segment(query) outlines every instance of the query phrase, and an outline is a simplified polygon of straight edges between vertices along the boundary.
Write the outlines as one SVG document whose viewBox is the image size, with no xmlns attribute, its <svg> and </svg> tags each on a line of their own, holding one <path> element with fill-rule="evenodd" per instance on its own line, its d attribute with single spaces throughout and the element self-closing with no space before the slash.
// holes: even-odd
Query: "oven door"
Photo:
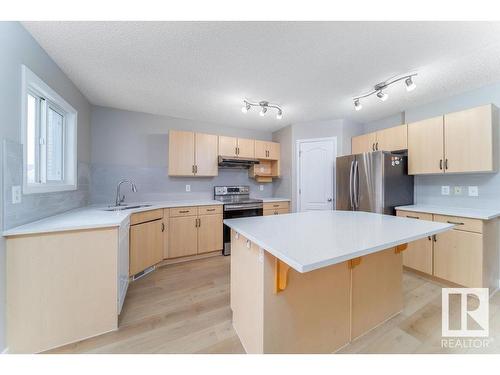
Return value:
<svg viewBox="0 0 500 375">
<path fill-rule="evenodd" d="M 256 216 L 263 216 L 263 209 L 261 204 L 260 207 L 256 207 L 245 209 L 240 208 L 236 209 L 231 208 L 232 204 L 227 211 L 225 206 L 223 214 L 223 218 L 226 219 L 240 218 Z M 231 251 L 231 242 L 230 229 L 227 225 L 223 225 L 223 240 L 224 242 L 223 255 L 230 255 Z"/>
</svg>

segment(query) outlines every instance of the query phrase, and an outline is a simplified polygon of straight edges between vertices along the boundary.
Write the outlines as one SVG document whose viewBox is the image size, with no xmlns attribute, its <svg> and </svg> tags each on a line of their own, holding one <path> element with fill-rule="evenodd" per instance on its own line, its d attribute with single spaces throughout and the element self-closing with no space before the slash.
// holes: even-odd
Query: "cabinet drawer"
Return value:
<svg viewBox="0 0 500 375">
<path fill-rule="evenodd" d="M 222 214 L 222 205 L 213 205 L 211 206 L 204 206 L 198 207 L 198 215 L 220 214 Z"/>
<path fill-rule="evenodd" d="M 263 216 L 274 215 L 286 214 L 290 212 L 289 211 L 287 208 L 282 208 L 284 209 L 272 209 L 264 210 L 263 212 Z"/>
<path fill-rule="evenodd" d="M 457 224 L 457 226 L 453 229 L 458 230 L 480 233 L 484 232 L 483 231 L 483 225 L 482 220 L 476 219 L 466 218 L 453 216 L 439 215 L 434 215 L 434 221 L 446 223 Z"/>
<path fill-rule="evenodd" d="M 288 210 L 289 208 L 289 202 L 287 201 L 281 201 L 277 202 L 268 202 L 263 204 L 263 209 L 266 210 L 286 209 Z"/>
<path fill-rule="evenodd" d="M 415 219 L 433 221 L 433 219 L 432 214 L 428 213 L 415 212 L 409 211 L 398 210 L 397 212 L 397 216 L 411 218 Z"/>
<path fill-rule="evenodd" d="M 198 211 L 197 212 L 197 207 L 179 207 L 175 208 L 170 208 L 170 217 L 190 216 L 196 216 Z"/>
<path fill-rule="evenodd" d="M 131 214 L 130 225 L 134 225 L 146 222 L 163 218 L 163 209 L 158 209 L 156 210 L 142 212 Z"/>
</svg>

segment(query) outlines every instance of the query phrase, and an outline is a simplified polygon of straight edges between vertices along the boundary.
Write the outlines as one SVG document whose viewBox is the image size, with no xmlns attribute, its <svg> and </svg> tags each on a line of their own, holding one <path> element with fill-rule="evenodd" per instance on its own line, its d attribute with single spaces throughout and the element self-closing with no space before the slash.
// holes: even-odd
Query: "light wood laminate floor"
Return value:
<svg viewBox="0 0 500 375">
<path fill-rule="evenodd" d="M 229 276 L 230 258 L 219 256 L 163 267 L 130 285 L 119 323 L 119 330 L 50 351 L 48 353 L 245 353 L 232 327 L 229 303 Z M 342 349 L 341 353 L 500 353 L 500 292 L 490 300 L 490 336 L 489 347 L 484 349 L 441 349 L 441 286 L 409 272 L 405 272 L 403 281 L 405 306 L 401 313 Z M 451 309 L 455 314 L 458 310 L 458 303 L 451 303 Z"/>
</svg>

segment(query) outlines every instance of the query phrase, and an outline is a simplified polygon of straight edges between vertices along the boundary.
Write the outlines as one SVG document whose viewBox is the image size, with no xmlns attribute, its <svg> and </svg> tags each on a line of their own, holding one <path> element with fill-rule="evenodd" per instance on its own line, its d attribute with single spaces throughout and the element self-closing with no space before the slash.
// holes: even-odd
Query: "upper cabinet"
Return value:
<svg viewBox="0 0 500 375">
<path fill-rule="evenodd" d="M 351 145 L 352 149 L 351 153 L 354 154 L 376 151 L 393 151 L 407 149 L 407 129 L 406 125 L 400 125 L 398 126 L 358 136 L 352 138 L 352 143 Z"/>
<path fill-rule="evenodd" d="M 255 143 L 255 158 L 259 159 L 274 160 L 280 160 L 280 144 L 275 142 L 256 140 Z"/>
<path fill-rule="evenodd" d="M 454 173 L 491 172 L 497 170 L 496 155 L 498 132 L 498 121 L 497 108 L 491 104 L 408 124 L 408 146 L 409 174 L 431 174 Z"/>
<path fill-rule="evenodd" d="M 169 130 L 169 149 L 168 172 L 169 176 L 218 176 L 218 137 L 214 135 L 184 131 Z"/>
<path fill-rule="evenodd" d="M 240 138 L 221 136 L 219 136 L 218 139 L 219 155 L 224 156 L 236 157 L 247 158 L 255 158 L 255 140 L 251 139 Z"/>
</svg>

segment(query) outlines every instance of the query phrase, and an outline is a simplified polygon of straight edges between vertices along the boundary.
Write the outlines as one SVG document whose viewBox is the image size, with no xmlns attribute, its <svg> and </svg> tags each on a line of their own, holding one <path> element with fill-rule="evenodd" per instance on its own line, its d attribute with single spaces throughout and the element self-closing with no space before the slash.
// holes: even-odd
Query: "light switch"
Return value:
<svg viewBox="0 0 500 375">
<path fill-rule="evenodd" d="M 191 186 L 189 185 L 185 185 L 186 192 L 190 192 L 191 190 Z"/>
<path fill-rule="evenodd" d="M 264 189 L 264 185 L 260 185 L 259 187 L 260 191 L 263 191 Z"/>
<path fill-rule="evenodd" d="M 463 192 L 462 186 L 455 186 L 454 189 L 454 195 L 461 195 Z"/>
<path fill-rule="evenodd" d="M 21 186 L 17 185 L 16 186 L 12 186 L 12 204 L 16 204 L 21 203 Z"/>
<path fill-rule="evenodd" d="M 441 195 L 449 195 L 450 193 L 450 186 L 441 186 Z"/>
<path fill-rule="evenodd" d="M 468 189 L 468 195 L 473 197 L 477 197 L 479 195 L 478 190 L 478 186 L 469 186 Z"/>
</svg>

